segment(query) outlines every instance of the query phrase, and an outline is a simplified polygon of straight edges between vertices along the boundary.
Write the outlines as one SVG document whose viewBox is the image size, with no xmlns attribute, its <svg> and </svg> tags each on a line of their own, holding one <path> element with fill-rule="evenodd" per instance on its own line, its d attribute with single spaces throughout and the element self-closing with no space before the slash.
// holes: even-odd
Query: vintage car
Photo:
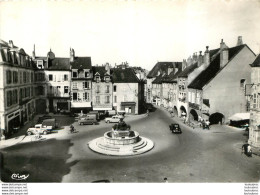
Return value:
<svg viewBox="0 0 260 195">
<path fill-rule="evenodd" d="M 92 124 L 97 124 L 97 121 L 95 117 L 92 117 L 88 116 L 84 118 L 80 118 L 78 121 L 79 126 L 80 125 L 89 124 L 94 125 Z"/>
<path fill-rule="evenodd" d="M 181 129 L 179 125 L 180 124 L 172 124 L 170 125 L 169 126 L 171 132 L 172 130 L 172 133 L 182 133 Z"/>
<path fill-rule="evenodd" d="M 44 126 L 41 124 L 36 124 L 35 126 L 28 129 L 27 131 L 27 135 L 34 135 L 32 134 L 36 135 L 37 133 L 46 135 L 48 133 L 52 131 L 52 126 Z"/>
<path fill-rule="evenodd" d="M 108 123 L 118 123 L 120 120 L 121 119 L 124 117 L 120 115 L 113 115 L 115 116 L 105 118 L 105 122 Z"/>
</svg>

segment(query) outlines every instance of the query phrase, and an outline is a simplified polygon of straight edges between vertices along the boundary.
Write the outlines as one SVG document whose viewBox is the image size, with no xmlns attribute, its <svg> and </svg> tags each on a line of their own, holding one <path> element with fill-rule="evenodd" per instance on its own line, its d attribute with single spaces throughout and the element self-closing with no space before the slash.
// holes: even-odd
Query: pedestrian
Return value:
<svg viewBox="0 0 260 195">
<path fill-rule="evenodd" d="M 168 183 L 168 181 L 166 177 L 164 179 L 165 184 L 166 183 Z"/>
<path fill-rule="evenodd" d="M 206 120 L 205 125 L 206 123 L 206 127 L 209 131 L 209 127 L 210 123 L 209 120 Z"/>
<path fill-rule="evenodd" d="M 147 116 L 149 116 L 149 111 L 148 108 L 146 114 L 147 112 Z"/>
<path fill-rule="evenodd" d="M 252 149 L 250 145 L 248 145 L 247 148 L 247 155 L 248 157 L 252 157 Z"/>
</svg>

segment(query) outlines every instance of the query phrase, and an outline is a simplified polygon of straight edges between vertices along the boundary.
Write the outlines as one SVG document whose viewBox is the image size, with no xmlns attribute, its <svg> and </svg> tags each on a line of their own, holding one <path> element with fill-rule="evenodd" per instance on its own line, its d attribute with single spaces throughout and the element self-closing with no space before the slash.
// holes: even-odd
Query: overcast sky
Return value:
<svg viewBox="0 0 260 195">
<path fill-rule="evenodd" d="M 137 2 L 128 0 L 130 1 L 110 1 L 106 2 L 96 1 L 83 1 L 73 2 L 69 1 L 51 2 L 44 1 L 40 2 L 27 1 L 23 2 L 0 2 L 0 39 L 5 41 L 13 40 L 15 45 L 25 49 L 26 52 L 31 55 L 34 43 L 36 46 L 36 56 L 45 56 L 51 47 L 57 57 L 69 57 L 69 48 L 73 47 L 77 56 L 91 56 L 93 65 L 107 63 L 108 62 L 112 64 L 128 61 L 131 66 L 140 66 L 149 70 L 155 65 L 157 61 L 180 61 L 201 50 L 204 52 L 207 45 L 212 49 L 218 48 L 222 38 L 229 47 L 235 46 L 237 41 L 237 36 L 242 36 L 244 41 L 255 53 L 259 53 L 260 35 L 260 1 L 184 1 L 148 1 Z"/>
</svg>

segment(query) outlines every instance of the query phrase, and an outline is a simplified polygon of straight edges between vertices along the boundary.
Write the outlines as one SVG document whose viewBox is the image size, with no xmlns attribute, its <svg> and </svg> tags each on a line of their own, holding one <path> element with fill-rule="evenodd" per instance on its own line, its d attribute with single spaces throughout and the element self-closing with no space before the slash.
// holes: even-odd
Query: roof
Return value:
<svg viewBox="0 0 260 195">
<path fill-rule="evenodd" d="M 153 68 L 149 73 L 147 76 L 148 78 L 152 78 L 157 76 L 159 71 L 162 72 L 166 72 L 168 71 L 168 67 L 173 68 L 174 66 L 174 62 L 157 62 L 155 66 Z"/>
<path fill-rule="evenodd" d="M 93 74 L 94 75 L 97 73 L 99 73 L 101 80 L 104 80 L 104 77 L 107 72 L 105 69 L 105 66 L 94 66 L 93 68 L 92 66 Z"/>
<path fill-rule="evenodd" d="M 259 54 L 251 65 L 251 67 L 260 67 L 260 54 Z"/>
<path fill-rule="evenodd" d="M 113 68 L 112 70 L 111 68 L 112 74 L 112 78 L 114 83 L 139 83 L 140 81 L 136 75 L 135 74 L 133 69 L 131 68 L 124 68 L 126 69 L 118 68 Z"/>
<path fill-rule="evenodd" d="M 49 61 L 47 70 L 70 70 L 70 59 L 68 58 L 54 58 L 54 59 Z"/>
<path fill-rule="evenodd" d="M 194 72 L 192 71 L 198 67 L 198 62 L 195 63 L 191 65 L 186 67 L 178 76 L 179 77 L 188 77 L 188 75 L 192 72 Z"/>
<path fill-rule="evenodd" d="M 72 69 L 81 69 L 79 68 L 86 69 L 91 69 L 92 65 L 91 61 L 91 57 L 75 57 L 74 60 L 75 61 L 71 63 L 72 67 Z"/>
<path fill-rule="evenodd" d="M 188 87 L 188 88 L 201 89 L 215 77 L 221 69 L 220 68 L 220 52 L 217 52 L 207 68 L 203 71 L 192 81 Z M 241 45 L 227 49 L 229 50 L 229 61 L 231 61 L 241 50 L 241 49 L 245 47 L 247 45 L 243 44 L 245 45 Z M 224 68 L 223 66 L 222 70 Z"/>
</svg>

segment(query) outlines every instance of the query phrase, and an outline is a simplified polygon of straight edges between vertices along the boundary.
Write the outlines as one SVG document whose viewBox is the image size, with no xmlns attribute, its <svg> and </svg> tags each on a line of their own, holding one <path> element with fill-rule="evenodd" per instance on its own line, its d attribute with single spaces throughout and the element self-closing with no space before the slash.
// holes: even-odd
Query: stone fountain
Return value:
<svg viewBox="0 0 260 195">
<path fill-rule="evenodd" d="M 89 148 L 98 153 L 109 155 L 120 156 L 125 156 L 141 154 L 150 150 L 154 147 L 154 143 L 149 139 L 140 136 L 138 132 L 134 131 L 132 131 L 130 125 L 128 125 L 121 119 L 119 123 L 114 125 L 111 131 L 106 132 L 103 137 L 100 137 L 93 140 L 89 142 Z"/>
</svg>

